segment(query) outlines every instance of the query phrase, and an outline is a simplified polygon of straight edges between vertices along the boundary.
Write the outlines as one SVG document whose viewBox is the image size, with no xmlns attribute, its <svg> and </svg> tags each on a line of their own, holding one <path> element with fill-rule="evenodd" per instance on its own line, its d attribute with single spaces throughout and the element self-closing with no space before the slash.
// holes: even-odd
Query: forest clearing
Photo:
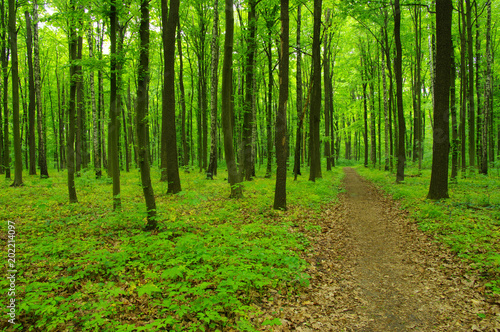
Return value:
<svg viewBox="0 0 500 332">
<path fill-rule="evenodd" d="M 500 67 L 496 57 L 500 43 L 500 2 L 489 0 L 223 0 L 104 0 L 0 0 L 0 176 L 0 239 L 5 255 L 5 277 L 0 280 L 3 310 L 0 329 L 10 331 L 500 331 Z"/>
</svg>

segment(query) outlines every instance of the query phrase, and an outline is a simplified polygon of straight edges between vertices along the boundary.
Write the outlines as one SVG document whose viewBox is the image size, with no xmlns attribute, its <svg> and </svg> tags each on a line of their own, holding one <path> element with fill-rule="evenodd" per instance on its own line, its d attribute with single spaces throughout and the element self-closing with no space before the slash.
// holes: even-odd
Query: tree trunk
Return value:
<svg viewBox="0 0 500 332">
<path fill-rule="evenodd" d="M 325 119 L 325 138 L 324 153 L 327 163 L 326 170 L 331 172 L 331 144 L 330 137 L 332 109 L 330 108 L 332 95 L 331 83 L 330 70 L 331 52 L 330 48 L 331 44 L 331 34 L 329 34 L 324 36 L 323 65 L 324 74 L 323 81 L 324 79 L 325 99 L 324 109 Z M 330 17 L 331 9 L 327 9 L 325 24 L 328 27 L 330 24 Z"/>
<path fill-rule="evenodd" d="M 83 79 L 83 72 L 82 65 L 78 64 L 76 68 L 76 77 L 77 81 L 76 90 L 76 115 L 75 142 L 75 168 L 77 176 L 80 176 L 80 172 L 82 165 L 82 157 L 83 135 L 84 112 Z M 82 37 L 78 36 L 77 39 L 77 60 L 80 61 L 82 60 L 82 55 L 83 41 Z"/>
<path fill-rule="evenodd" d="M 255 38 L 257 27 L 256 8 L 257 4 L 256 0 L 249 0 L 248 25 L 248 34 L 246 54 L 245 77 L 245 97 L 243 111 L 243 124 L 242 133 L 243 149 L 242 154 L 243 158 L 242 163 L 242 173 L 246 181 L 251 181 L 253 166 L 252 159 L 253 133 L 253 125 L 252 123 L 254 110 L 252 106 L 254 98 L 253 84 L 254 78 L 254 61 L 256 49 L 256 42 Z"/>
<path fill-rule="evenodd" d="M 184 83 L 183 57 L 182 48 L 182 41 L 180 31 L 180 23 L 177 30 L 177 43 L 179 59 L 179 83 L 180 93 L 181 115 L 181 136 L 183 156 L 182 157 L 183 162 L 182 163 L 183 166 L 188 166 L 190 157 L 189 152 L 186 131 L 186 101 Z"/>
<path fill-rule="evenodd" d="M 270 179 L 272 171 L 273 150 L 272 129 L 272 113 L 273 85 L 273 73 L 272 50 L 273 34 L 272 29 L 275 22 L 273 14 L 271 18 L 266 19 L 266 25 L 268 34 L 267 39 L 267 47 L 266 51 L 267 57 L 268 73 L 267 71 L 268 77 L 267 100 L 266 107 L 266 119 L 267 141 L 267 158 L 266 173 L 265 177 Z"/>
<path fill-rule="evenodd" d="M 277 170 L 274 203 L 274 209 L 286 210 L 286 203 L 287 153 L 286 137 L 287 131 L 287 107 L 289 83 L 289 0 L 281 0 L 280 12 L 281 24 L 281 45 L 279 73 L 279 98 L 278 111 L 276 119 L 276 131 L 275 138 L 277 162 Z"/>
<path fill-rule="evenodd" d="M 231 189 L 231 193 L 230 197 L 235 198 L 241 198 L 243 195 L 240 179 L 235 161 L 233 145 L 233 128 L 231 116 L 233 104 L 232 99 L 232 63 L 233 47 L 234 33 L 233 0 L 225 0 L 226 32 L 225 37 L 223 66 L 222 77 L 222 119 L 224 139 L 225 158 L 228 170 L 228 178 Z"/>
<path fill-rule="evenodd" d="M 74 149 L 75 139 L 75 125 L 77 78 L 77 67 L 76 63 L 77 57 L 77 39 L 76 32 L 74 27 L 75 23 L 74 19 L 71 19 L 69 23 L 69 48 L 70 70 L 70 91 L 68 115 L 69 117 L 69 124 L 67 140 L 67 157 L 68 179 L 69 202 L 74 203 L 78 202 L 76 191 L 74 178 L 75 176 L 75 153 Z M 70 1 L 71 10 L 74 14 L 76 11 L 75 4 L 75 0 Z"/>
<path fill-rule="evenodd" d="M 12 99 L 13 121 L 14 150 L 15 164 L 15 174 L 14 181 L 11 186 L 15 187 L 23 185 L 22 176 L 23 167 L 22 162 L 22 157 L 19 114 L 19 83 L 18 60 L 17 40 L 16 17 L 15 15 L 16 11 L 16 1 L 12 0 L 9 0 L 9 32 L 11 51 L 11 64 L 12 86 Z"/>
<path fill-rule="evenodd" d="M 383 94 L 384 116 L 384 156 L 385 162 L 384 167 L 385 171 L 388 171 L 390 167 L 389 154 L 389 130 L 388 107 L 388 103 L 386 75 L 386 61 L 385 57 L 386 53 L 385 50 L 382 54 L 382 74 Z M 382 29 L 382 36 L 383 34 L 383 27 Z"/>
<path fill-rule="evenodd" d="M 101 167 L 100 149 L 99 130 L 100 123 L 98 118 L 96 101 L 95 92 L 94 75 L 94 71 L 91 69 L 89 72 L 89 78 L 90 92 L 92 112 L 93 134 L 93 149 L 94 169 L 96 176 L 96 178 L 100 178 L 102 174 Z M 89 23 L 88 36 L 89 58 L 92 59 L 94 58 L 94 43 L 95 41 L 93 35 L 93 25 Z"/>
<path fill-rule="evenodd" d="M 217 134 L 217 128 L 218 88 L 218 74 L 219 52 L 219 37 L 218 33 L 219 29 L 218 0 L 215 0 L 214 7 L 214 16 L 211 46 L 211 92 L 210 90 L 211 98 L 210 110 L 211 116 L 210 123 L 211 133 L 210 131 L 211 143 L 209 165 L 207 171 L 207 178 L 213 179 L 213 176 L 217 176 L 217 153 L 218 147 L 217 143 L 218 139 Z"/>
<path fill-rule="evenodd" d="M 436 36 L 437 34 L 436 71 L 435 100 L 434 117 L 433 146 L 433 155 L 431 180 L 427 199 L 439 199 L 448 198 L 448 170 L 449 148 L 449 102 L 451 67 L 451 55 L 453 51 L 453 47 L 451 34 L 452 14 L 453 9 L 451 0 L 441 0 L 436 3 Z"/>
<path fill-rule="evenodd" d="M 1 19 L 0 17 L 1 29 L 1 40 L 2 44 L 1 55 L 2 68 L 3 84 L 3 92 L 2 99 L 4 116 L 3 119 L 4 122 L 0 124 L 3 125 L 4 130 L 3 131 L 4 138 L 3 149 L 3 163 L 1 166 L 5 174 L 5 179 L 11 179 L 10 164 L 10 151 L 9 128 L 9 119 L 8 96 L 8 66 L 9 58 L 8 39 L 6 33 L 7 29 L 5 21 L 6 17 L 5 9 L 4 0 L 2 0 L 0 9 Z"/>
<path fill-rule="evenodd" d="M 405 141 L 406 131 L 404 113 L 403 104 L 402 71 L 402 52 L 400 32 L 401 20 L 401 13 L 399 0 L 395 0 L 395 4 L 394 8 L 395 14 L 394 18 L 395 22 L 394 30 L 396 50 L 396 57 L 394 62 L 396 81 L 396 88 L 398 124 L 398 161 L 396 182 L 398 183 L 404 181 L 404 171 L 406 158 L 405 147 Z M 449 73 L 449 65 L 447 68 Z"/>
<path fill-rule="evenodd" d="M 149 45 L 150 41 L 149 22 L 149 0 L 141 0 L 141 15 L 139 32 L 140 36 L 140 46 L 138 73 L 136 114 L 137 118 L 136 124 L 138 141 L 138 161 L 141 174 L 141 181 L 147 209 L 147 223 L 144 229 L 146 231 L 157 229 L 156 210 L 156 203 L 153 188 L 151 182 L 149 158 L 149 145 L 147 132 L 148 130 L 148 108 L 147 108 L 149 72 Z"/>
<path fill-rule="evenodd" d="M 164 173 L 164 167 L 166 167 L 166 178 L 168 182 L 168 193 L 175 194 L 181 191 L 181 183 L 180 183 L 178 162 L 175 114 L 175 40 L 176 30 L 179 20 L 179 0 L 170 0 L 170 9 L 168 9 L 166 0 L 162 0 L 162 23 L 164 28 L 162 34 L 164 49 L 164 87 L 162 109 L 162 177 Z"/>
<path fill-rule="evenodd" d="M 36 108 L 34 76 L 33 65 L 32 24 L 29 12 L 25 10 L 26 30 L 26 36 L 27 54 L 28 68 L 29 90 L 29 100 L 28 115 L 29 121 L 28 128 L 28 132 L 29 164 L 29 175 L 36 175 L 36 149 L 35 130 Z"/>
<path fill-rule="evenodd" d="M 454 52 L 453 51 L 451 55 L 451 59 L 450 96 L 450 108 L 452 123 L 452 142 L 451 147 L 452 153 L 451 178 L 452 181 L 456 181 L 458 174 L 458 145 L 459 141 L 458 138 L 458 134 L 456 98 L 456 83 L 455 85 L 456 77 L 456 72 Z"/>
<path fill-rule="evenodd" d="M 315 181 L 316 178 L 322 178 L 321 169 L 320 140 L 320 123 L 321 99 L 321 56 L 320 51 L 321 47 L 320 42 L 321 22 L 322 0 L 314 0 L 314 17 L 313 40 L 313 52 L 312 56 L 313 66 L 313 86 L 311 107 L 310 120 L 310 150 L 311 160 L 309 181 Z"/>
<path fill-rule="evenodd" d="M 38 7 L 37 0 L 34 0 L 33 5 L 33 16 L 34 24 L 33 28 L 34 48 L 34 79 L 36 99 L 37 116 L 38 138 L 38 146 L 39 158 L 40 174 L 41 178 L 49 178 L 47 163 L 47 160 L 45 146 L 45 137 L 43 121 L 44 115 L 42 108 L 41 85 L 41 75 L 39 51 L 38 17 Z"/>
<path fill-rule="evenodd" d="M 466 144 L 467 146 L 466 137 L 466 124 L 467 92 L 467 85 L 466 60 L 466 46 L 467 40 L 466 42 L 465 12 L 463 4 L 463 0 L 459 1 L 461 15 L 460 15 L 459 19 L 459 25 L 461 46 L 460 77 L 461 84 L 460 99 L 460 123 L 459 127 L 461 163 L 461 169 L 464 177 L 466 172 Z"/>
<path fill-rule="evenodd" d="M 481 160 L 480 171 L 483 175 L 488 173 L 488 143 L 489 141 L 488 130 L 490 119 L 490 102 L 492 95 L 492 73 L 491 66 L 492 68 L 491 43 L 491 0 L 487 4 L 487 12 L 488 10 L 487 19 L 486 44 L 485 56 L 486 58 L 486 72 L 484 93 L 485 97 L 483 109 L 482 137 L 481 154 Z"/>
<path fill-rule="evenodd" d="M 302 67 L 301 34 L 300 30 L 301 28 L 301 4 L 299 3 L 297 7 L 297 43 L 296 84 L 296 104 L 298 121 L 297 125 L 296 138 L 296 142 L 294 160 L 294 180 L 297 180 L 297 176 L 301 175 L 300 166 L 301 157 L 300 152 L 301 154 L 302 129 L 303 125 L 302 104 Z"/>
<path fill-rule="evenodd" d="M 476 118 L 474 95 L 474 62 L 473 45 L 472 22 L 472 0 L 466 0 L 466 22 L 467 32 L 468 66 L 468 106 L 469 144 L 469 166 L 471 166 L 471 171 L 474 171 L 476 156 L 475 117 Z"/>
<path fill-rule="evenodd" d="M 361 61 L 360 65 L 362 85 L 363 95 L 363 132 L 364 154 L 364 167 L 368 167 L 368 152 L 369 148 L 368 139 L 368 113 L 367 106 L 368 102 L 367 89 L 367 83 L 368 79 L 367 74 L 367 61 L 366 59 L 367 57 L 361 40 L 360 42 L 361 54 Z"/>
</svg>

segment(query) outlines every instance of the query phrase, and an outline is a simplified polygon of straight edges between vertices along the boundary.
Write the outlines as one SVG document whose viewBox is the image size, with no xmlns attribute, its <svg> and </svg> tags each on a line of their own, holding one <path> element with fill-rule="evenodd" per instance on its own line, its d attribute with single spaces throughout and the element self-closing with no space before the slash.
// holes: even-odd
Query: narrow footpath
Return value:
<svg viewBox="0 0 500 332">
<path fill-rule="evenodd" d="M 292 299 L 282 299 L 278 297 L 270 303 L 264 303 L 262 309 L 268 312 L 280 312 L 282 326 L 273 327 L 275 331 L 448 331 L 500 331 L 500 307 L 498 301 L 484 296 L 484 288 L 480 281 L 466 273 L 466 267 L 444 247 L 420 231 L 415 222 L 408 218 L 398 207 L 397 203 L 378 190 L 369 182 L 363 179 L 352 168 L 345 168 L 344 193 L 340 194 L 340 202 L 324 210 L 322 219 L 318 220 L 322 232 L 310 233 L 313 249 L 305 259 L 311 264 L 307 272 L 311 277 L 311 284 L 302 296 Z"/>
</svg>

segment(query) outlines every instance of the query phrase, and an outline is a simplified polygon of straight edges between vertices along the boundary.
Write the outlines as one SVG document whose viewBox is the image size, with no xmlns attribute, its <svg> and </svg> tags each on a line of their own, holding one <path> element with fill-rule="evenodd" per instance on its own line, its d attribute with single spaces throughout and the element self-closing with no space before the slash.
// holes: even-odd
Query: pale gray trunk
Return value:
<svg viewBox="0 0 500 332">
<path fill-rule="evenodd" d="M 89 74 L 89 78 L 90 92 L 92 112 L 93 130 L 93 147 L 94 165 L 95 173 L 97 178 L 101 177 L 101 163 L 99 143 L 99 126 L 100 126 L 97 115 L 97 109 L 95 93 L 94 75 L 94 71 L 90 69 Z M 91 59 L 94 57 L 93 52 L 93 45 L 95 41 L 93 37 L 93 27 L 90 23 L 88 32 L 89 58 Z"/>
</svg>

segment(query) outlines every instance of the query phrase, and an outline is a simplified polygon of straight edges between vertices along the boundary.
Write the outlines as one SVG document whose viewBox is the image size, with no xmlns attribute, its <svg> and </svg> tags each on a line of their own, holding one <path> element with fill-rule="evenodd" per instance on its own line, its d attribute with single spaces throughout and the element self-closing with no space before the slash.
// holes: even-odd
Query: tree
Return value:
<svg viewBox="0 0 500 332">
<path fill-rule="evenodd" d="M 249 4 L 250 9 L 248 13 L 248 31 L 246 55 L 245 74 L 245 98 L 243 112 L 243 119 L 242 138 L 243 142 L 242 165 L 242 173 L 246 181 L 249 181 L 254 173 L 252 153 L 253 143 L 253 121 L 254 107 L 253 109 L 254 91 L 253 83 L 254 81 L 254 67 L 256 47 L 256 36 L 257 26 L 256 7 L 258 2 L 255 0 L 250 0 L 248 6 Z"/>
<path fill-rule="evenodd" d="M 433 145 L 433 154 L 431 180 L 427 198 L 436 200 L 439 199 L 448 198 L 448 169 L 449 147 L 449 99 L 450 87 L 452 43 L 451 36 L 452 14 L 452 0 L 441 0 L 436 2 L 436 33 L 437 37 L 436 42 L 436 76 L 435 95 L 434 118 Z"/>
<path fill-rule="evenodd" d="M 29 175 L 36 175 L 36 151 L 35 128 L 36 113 L 35 88 L 34 78 L 33 61 L 33 47 L 32 24 L 29 12 L 25 10 L 26 32 L 27 58 L 28 62 L 28 70 L 29 92 L 29 101 L 28 116 L 29 122 L 28 129 L 29 131 L 28 136 L 29 158 Z"/>
<path fill-rule="evenodd" d="M 320 122 L 321 100 L 321 42 L 320 40 L 321 24 L 322 0 L 314 0 L 314 19 L 312 55 L 313 67 L 313 84 L 311 108 L 310 119 L 310 175 L 309 180 L 314 182 L 316 178 L 322 178 L 321 169 L 320 140 Z"/>
<path fill-rule="evenodd" d="M 116 5 L 116 0 L 112 0 L 110 4 L 110 52 L 110 104 L 109 119 L 110 117 L 108 136 L 108 145 L 109 149 L 108 153 L 109 157 L 109 172 L 113 181 L 113 209 L 118 211 L 121 207 L 120 188 L 120 176 L 119 153 L 119 135 L 120 117 L 117 98 L 117 94 L 118 86 L 117 81 L 118 61 L 117 44 L 117 33 L 118 17 Z"/>
<path fill-rule="evenodd" d="M 490 112 L 492 93 L 492 75 L 491 36 L 491 0 L 488 0 L 487 7 L 487 20 L 486 43 L 486 51 L 485 55 L 487 64 L 485 85 L 484 92 L 485 97 L 483 109 L 482 137 L 481 154 L 480 173 L 484 174 L 488 174 L 488 143 L 489 139 L 488 134 L 488 128 L 490 124 Z"/>
<path fill-rule="evenodd" d="M 277 162 L 277 169 L 274 204 L 274 209 L 286 210 L 286 204 L 287 150 L 286 142 L 287 138 L 287 109 L 289 77 L 289 0 L 281 0 L 280 14 L 281 22 L 281 45 L 279 73 L 279 98 L 278 111 L 276 119 L 276 131 L 275 138 Z"/>
<path fill-rule="evenodd" d="M 213 176 L 217 175 L 217 159 L 218 154 L 217 147 L 217 128 L 218 88 L 218 82 L 219 78 L 218 74 L 219 52 L 219 34 L 218 36 L 219 25 L 218 0 L 215 0 L 214 5 L 214 16 L 211 45 L 211 82 L 210 84 L 211 88 L 210 92 L 211 96 L 210 112 L 211 116 L 210 123 L 211 132 L 210 130 L 211 143 L 209 163 L 207 171 L 207 178 L 213 179 Z"/>
<path fill-rule="evenodd" d="M 243 195 L 240 178 L 237 169 L 234 155 L 233 142 L 233 128 L 231 116 L 233 104 L 232 103 L 232 63 L 233 47 L 234 33 L 233 0 L 225 0 L 226 34 L 225 33 L 224 54 L 222 76 L 222 120 L 224 139 L 224 146 L 226 163 L 228 170 L 228 178 L 231 190 L 230 198 L 241 198 Z"/>
<path fill-rule="evenodd" d="M 401 24 L 401 12 L 399 0 L 395 0 L 394 7 L 394 18 L 395 24 L 394 28 L 396 51 L 396 57 L 394 61 L 396 84 L 396 95 L 397 107 L 398 129 L 397 170 L 396 182 L 398 183 L 404 181 L 404 173 L 406 158 L 405 146 L 406 132 L 403 104 L 403 88 L 402 65 L 402 49 L 400 32 Z M 447 69 L 449 72 L 449 65 Z"/>
<path fill-rule="evenodd" d="M 96 101 L 95 94 L 94 71 L 90 69 L 89 76 L 90 93 L 92 112 L 93 134 L 93 153 L 94 169 L 96 176 L 96 178 L 100 178 L 102 174 L 101 166 L 100 145 L 100 122 L 98 117 Z M 92 59 L 94 58 L 94 44 L 95 42 L 93 34 L 93 24 L 90 22 L 87 36 L 89 51 L 89 58 Z"/>
<path fill-rule="evenodd" d="M 149 0 L 142 0 L 140 8 L 141 13 L 139 33 L 140 37 L 140 45 L 137 88 L 136 121 L 138 144 L 138 162 L 141 174 L 141 181 L 147 209 L 147 223 L 144 230 L 148 231 L 157 229 L 156 209 L 156 205 L 154 193 L 151 181 L 149 158 L 149 145 L 147 132 L 148 130 L 148 107 L 147 109 L 148 97 L 149 65 L 149 46 L 150 42 L 149 21 Z"/>
<path fill-rule="evenodd" d="M 69 21 L 69 36 L 68 40 L 69 46 L 70 74 L 70 85 L 69 108 L 68 110 L 69 124 L 67 139 L 67 154 L 68 182 L 69 202 L 74 203 L 78 202 L 76 191 L 74 178 L 75 176 L 75 132 L 76 100 L 77 78 L 77 66 L 76 62 L 77 58 L 77 35 L 74 27 L 75 23 L 74 17 L 72 16 Z M 72 13 L 75 13 L 76 9 L 75 4 L 75 0 L 71 0 L 70 5 Z"/>
<path fill-rule="evenodd" d="M 167 6 L 167 0 L 162 0 L 162 23 L 164 27 L 163 31 L 164 59 L 164 86 L 162 110 L 163 117 L 162 122 L 162 179 L 165 175 L 168 182 L 168 193 L 175 194 L 181 191 L 181 185 L 179 175 L 175 118 L 175 41 L 176 29 L 179 19 L 179 0 L 170 0 L 170 10 Z"/>
<path fill-rule="evenodd" d="M 37 0 L 33 0 L 33 35 L 34 57 L 33 61 L 34 69 L 34 83 L 36 99 L 38 143 L 38 156 L 41 178 L 49 178 L 47 163 L 45 137 L 43 121 L 44 116 L 42 104 L 41 83 L 41 71 L 40 67 L 39 44 L 38 21 L 38 7 Z"/>
<path fill-rule="evenodd" d="M 9 128 L 9 119 L 8 96 L 8 67 L 9 55 L 8 40 L 6 32 L 8 30 L 6 26 L 5 19 L 7 17 L 5 13 L 5 5 L 4 0 L 1 0 L 0 17 L 1 54 L 0 54 L 2 66 L 3 88 L 2 101 L 4 116 L 3 121 L 0 125 L 3 125 L 3 151 L 2 159 L 3 163 L 0 167 L 2 167 L 6 179 L 11 179 L 10 168 L 10 151 Z"/>
<path fill-rule="evenodd" d="M 23 185 L 22 176 L 23 165 L 22 164 L 21 137 L 20 133 L 19 110 L 19 82 L 18 59 L 17 39 L 16 18 L 16 1 L 12 0 L 9 0 L 9 31 L 11 54 L 11 64 L 12 86 L 12 99 L 13 121 L 14 150 L 15 166 L 15 174 L 14 181 L 11 186 L 16 187 Z"/>
<path fill-rule="evenodd" d="M 301 148 L 303 120 L 304 116 L 302 113 L 302 65 L 301 42 L 301 4 L 299 3 L 297 7 L 297 47 L 296 74 L 296 104 L 298 121 L 297 125 L 295 150 L 294 157 L 294 180 L 296 180 L 298 175 L 301 175 L 300 166 Z"/>
</svg>

